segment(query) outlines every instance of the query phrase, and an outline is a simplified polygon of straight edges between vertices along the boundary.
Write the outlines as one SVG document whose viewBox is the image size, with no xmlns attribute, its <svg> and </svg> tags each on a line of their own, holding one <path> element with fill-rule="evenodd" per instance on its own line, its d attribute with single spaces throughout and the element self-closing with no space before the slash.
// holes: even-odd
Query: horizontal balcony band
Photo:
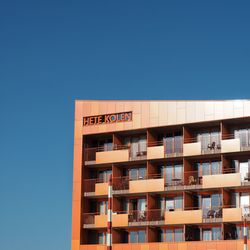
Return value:
<svg viewBox="0 0 250 250">
<path fill-rule="evenodd" d="M 132 179 L 127 176 L 121 177 L 116 177 L 112 178 L 113 194 L 121 194 L 144 193 L 149 193 L 169 191 L 194 190 L 207 189 L 223 187 L 246 187 L 250 185 L 250 175 L 248 174 L 243 175 L 242 173 L 237 172 L 233 169 L 228 168 L 223 170 L 223 173 L 212 174 L 206 175 L 201 176 L 198 171 L 189 171 L 185 172 L 178 178 L 171 178 L 157 174 L 153 175 L 148 175 L 142 178 Z M 102 182 L 98 179 L 87 179 L 83 181 L 84 192 L 84 196 L 104 196 L 108 194 L 108 182 Z"/>
<path fill-rule="evenodd" d="M 238 208 L 234 206 L 225 206 L 221 207 L 200 208 L 196 207 L 185 208 L 185 210 L 171 209 L 165 210 L 161 209 L 145 210 L 123 211 L 113 212 L 112 217 L 112 227 L 127 227 L 134 226 L 138 227 L 143 226 L 157 226 L 170 225 L 199 224 L 204 224 L 228 222 L 242 222 L 245 215 L 248 221 L 250 221 L 250 212 L 249 214 L 250 207 Z M 84 213 L 83 216 L 83 228 L 107 228 L 107 214 L 91 213 Z"/>
</svg>

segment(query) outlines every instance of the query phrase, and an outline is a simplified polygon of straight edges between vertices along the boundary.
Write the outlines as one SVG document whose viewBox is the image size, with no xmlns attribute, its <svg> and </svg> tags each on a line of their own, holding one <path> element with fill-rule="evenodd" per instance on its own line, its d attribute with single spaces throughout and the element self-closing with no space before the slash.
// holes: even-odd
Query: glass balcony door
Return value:
<svg viewBox="0 0 250 250">
<path fill-rule="evenodd" d="M 239 164 L 239 168 L 241 179 L 242 182 L 247 181 L 248 181 L 248 177 L 249 169 L 248 161 L 244 162 L 240 162 Z"/>
<path fill-rule="evenodd" d="M 163 166 L 161 168 L 161 176 L 164 178 L 166 186 L 175 184 L 177 185 L 182 183 L 183 177 L 183 165 L 179 164 L 175 165 L 171 165 Z"/>
<path fill-rule="evenodd" d="M 146 136 L 142 135 L 143 136 L 139 136 L 130 138 L 125 138 L 124 144 L 130 147 L 130 156 L 133 160 L 134 159 L 145 154 L 147 150 Z"/>
<path fill-rule="evenodd" d="M 99 171 L 98 174 L 98 178 L 99 182 L 104 183 L 108 182 L 109 180 L 110 175 L 112 174 L 112 170 L 105 170 L 103 171 Z"/>
<path fill-rule="evenodd" d="M 212 239 L 212 230 L 210 229 L 203 229 L 202 232 L 202 237 L 203 241 L 211 241 Z"/>
<path fill-rule="evenodd" d="M 234 130 L 234 136 L 235 138 L 239 138 L 240 139 L 240 143 L 242 147 L 249 147 L 250 145 L 250 129 L 248 128 L 244 129 Z"/>
<path fill-rule="evenodd" d="M 102 214 L 107 214 L 108 206 L 108 201 L 102 201 L 100 202 L 99 203 L 99 213 Z"/>
<path fill-rule="evenodd" d="M 242 214 L 245 215 L 249 215 L 249 193 L 241 193 L 240 198 L 240 205 L 242 209 Z"/>
<path fill-rule="evenodd" d="M 182 153 L 183 149 L 183 137 L 182 135 L 178 135 L 170 134 L 163 138 L 163 140 L 166 150 L 166 154 Z"/>
<path fill-rule="evenodd" d="M 210 149 L 215 149 L 219 147 L 220 147 L 220 132 L 218 131 L 212 131 L 214 132 L 210 132 L 198 133 L 197 136 L 197 141 L 200 142 L 201 142 L 201 147 L 202 151 L 206 151 Z"/>
<path fill-rule="evenodd" d="M 140 199 L 132 199 L 130 202 L 131 205 L 130 206 L 131 210 L 134 211 L 145 211 L 146 209 L 146 199 L 142 198 Z"/>
<path fill-rule="evenodd" d="M 129 176 L 130 180 L 136 180 L 145 179 L 146 177 L 146 168 L 144 167 L 140 168 L 133 168 L 129 169 Z"/>
</svg>

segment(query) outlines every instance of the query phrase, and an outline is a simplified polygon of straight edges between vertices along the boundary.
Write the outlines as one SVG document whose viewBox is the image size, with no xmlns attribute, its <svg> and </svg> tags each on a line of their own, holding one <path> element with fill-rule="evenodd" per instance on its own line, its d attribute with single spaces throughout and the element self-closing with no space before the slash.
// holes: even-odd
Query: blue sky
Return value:
<svg viewBox="0 0 250 250">
<path fill-rule="evenodd" d="M 203 1 L 112 1 L 47 1 L 24 1 L 2 0 L 0 4 L 0 137 L 0 248 L 6 250 L 70 250 L 71 224 L 71 210 L 74 99 L 236 99 L 249 98 L 250 83 L 250 24 L 250 1 L 223 1 L 219 0 Z"/>
</svg>

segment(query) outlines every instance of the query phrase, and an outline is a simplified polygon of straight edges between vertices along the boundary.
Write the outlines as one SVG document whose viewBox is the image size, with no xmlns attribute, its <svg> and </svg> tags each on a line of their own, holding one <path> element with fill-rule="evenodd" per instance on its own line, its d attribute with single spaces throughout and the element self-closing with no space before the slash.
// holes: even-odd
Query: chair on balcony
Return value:
<svg viewBox="0 0 250 250">
<path fill-rule="evenodd" d="M 219 208 L 219 209 L 215 211 L 215 213 L 214 217 L 217 218 L 222 218 L 222 208 Z"/>
<path fill-rule="evenodd" d="M 215 149 L 216 143 L 214 142 L 211 143 L 213 144 L 208 144 L 207 148 L 208 146 L 208 149 L 213 150 L 211 149 Z"/>
<path fill-rule="evenodd" d="M 250 181 L 250 173 L 246 173 L 245 177 L 244 178 L 245 181 Z"/>
<path fill-rule="evenodd" d="M 144 211 L 139 211 L 138 218 L 139 221 L 145 221 L 146 219 L 146 212 Z"/>
<path fill-rule="evenodd" d="M 207 218 L 214 218 L 215 216 L 216 211 L 212 209 L 208 210 L 207 214 Z"/>
<path fill-rule="evenodd" d="M 193 177 L 195 176 L 189 176 L 188 183 L 190 185 L 196 185 L 197 184 L 197 180 Z"/>
</svg>

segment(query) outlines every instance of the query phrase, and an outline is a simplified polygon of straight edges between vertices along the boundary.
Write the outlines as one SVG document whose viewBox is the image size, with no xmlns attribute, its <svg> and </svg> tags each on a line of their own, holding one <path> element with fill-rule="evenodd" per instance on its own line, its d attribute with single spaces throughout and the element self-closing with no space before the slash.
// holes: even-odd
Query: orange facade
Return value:
<svg viewBox="0 0 250 250">
<path fill-rule="evenodd" d="M 246 207 L 250 192 L 250 187 L 246 165 L 250 160 L 249 154 L 250 130 L 250 100 L 212 101 L 82 101 L 75 102 L 74 160 L 72 215 L 72 250 L 97 250 L 106 249 L 105 243 L 105 234 L 107 222 L 107 217 L 105 213 L 108 187 L 106 176 L 112 172 L 113 182 L 113 249 L 117 250 L 150 249 L 179 249 L 211 250 L 220 249 L 243 249 L 243 242 L 240 236 L 244 209 L 242 204 Z M 140 230 L 145 231 L 144 243 L 132 243 L 132 233 Z M 174 232 L 171 241 L 177 239 L 174 229 L 181 229 L 181 242 L 167 242 L 167 230 Z M 212 209 L 213 202 L 217 202 L 219 196 L 220 202 L 219 206 Z M 161 232 L 164 232 L 164 242 L 160 242 Z M 104 238 L 103 242 L 98 242 L 98 234 Z M 204 206 L 205 202 L 211 202 L 209 209 Z M 232 239 L 232 233 L 237 231 L 237 236 Z M 215 234 L 219 235 L 217 239 L 213 239 Z M 165 202 L 162 209 L 160 202 Z M 169 209 L 170 204 L 175 207 Z M 235 202 L 235 196 L 239 201 Z M 195 230 L 196 236 L 192 235 Z M 141 213 L 142 208 L 145 213 Z"/>
</svg>

